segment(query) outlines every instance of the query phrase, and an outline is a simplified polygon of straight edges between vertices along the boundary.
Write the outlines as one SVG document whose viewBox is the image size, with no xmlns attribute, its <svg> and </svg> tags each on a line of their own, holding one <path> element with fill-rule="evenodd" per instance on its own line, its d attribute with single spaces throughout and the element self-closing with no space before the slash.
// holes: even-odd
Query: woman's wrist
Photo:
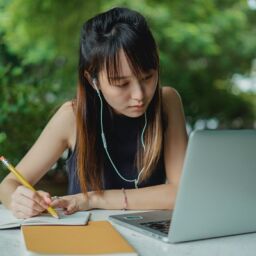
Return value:
<svg viewBox="0 0 256 256">
<path fill-rule="evenodd" d="M 87 193 L 87 204 L 88 209 L 121 209 L 126 210 L 129 208 L 129 204 L 126 190 L 124 189 L 120 189 L 122 190 L 104 191 L 103 194 L 99 193 L 100 192 L 91 191 Z"/>
<path fill-rule="evenodd" d="M 93 209 L 100 208 L 98 204 L 98 197 L 97 193 L 93 192 L 95 191 L 91 191 L 87 193 L 88 207 L 89 209 Z"/>
<path fill-rule="evenodd" d="M 79 210 L 82 211 L 86 210 L 90 210 L 89 205 L 89 199 L 88 195 L 87 195 L 83 193 L 80 193 L 75 195 L 76 205 L 77 205 Z"/>
</svg>

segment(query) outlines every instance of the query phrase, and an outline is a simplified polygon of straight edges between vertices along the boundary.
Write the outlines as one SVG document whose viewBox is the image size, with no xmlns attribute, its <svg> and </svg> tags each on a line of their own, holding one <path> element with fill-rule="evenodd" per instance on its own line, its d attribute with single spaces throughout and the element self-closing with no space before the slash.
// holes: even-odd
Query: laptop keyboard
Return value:
<svg viewBox="0 0 256 256">
<path fill-rule="evenodd" d="M 157 230 L 165 234 L 168 234 L 170 225 L 170 220 L 165 220 L 167 221 L 157 221 L 151 222 L 139 223 L 142 225 L 152 229 Z"/>
</svg>

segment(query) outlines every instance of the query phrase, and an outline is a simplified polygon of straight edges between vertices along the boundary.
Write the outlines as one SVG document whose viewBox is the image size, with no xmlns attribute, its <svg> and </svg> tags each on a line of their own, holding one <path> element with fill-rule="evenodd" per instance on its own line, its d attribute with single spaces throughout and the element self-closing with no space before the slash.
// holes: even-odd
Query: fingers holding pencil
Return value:
<svg viewBox="0 0 256 256">
<path fill-rule="evenodd" d="M 38 215 L 45 211 L 48 207 L 48 205 L 44 200 L 39 194 L 40 193 L 36 192 L 30 190 L 24 186 L 19 186 L 15 191 L 13 194 L 12 198 L 11 207 L 14 214 L 17 217 L 27 218 Z"/>
<path fill-rule="evenodd" d="M 14 215 L 19 218 L 27 218 L 41 214 L 43 212 L 48 208 L 51 201 L 49 193 L 42 191 L 32 191 L 24 186 L 22 185 L 18 187 L 17 188 L 12 195 L 11 208 L 12 210 Z"/>
<path fill-rule="evenodd" d="M 37 199 L 37 193 L 38 193 L 32 185 L 25 179 L 21 173 L 2 156 L 1 155 L 0 160 L 6 167 L 7 167 L 9 171 L 13 173 L 22 185 L 28 189 L 31 190 L 33 197 L 36 197 Z M 59 217 L 56 211 L 50 206 L 48 205 L 52 202 L 49 201 L 50 199 L 50 194 L 49 197 L 47 211 L 54 217 L 56 218 L 60 218 Z M 35 207 L 33 208 L 30 207 L 29 215 L 31 215 L 35 214 L 36 209 Z M 28 207 L 27 203 L 25 206 L 26 207 Z M 34 199 L 33 201 L 36 203 L 36 202 Z M 47 204 L 47 200 L 46 198 L 46 202 Z M 37 208 L 39 207 L 37 204 Z M 42 200 L 41 202 L 43 202 Z M 24 207 L 22 208 L 24 209 Z M 28 192 L 27 193 L 28 195 Z M 31 193 L 30 194 L 31 196 Z M 44 206 L 44 203 L 43 204 Z"/>
</svg>

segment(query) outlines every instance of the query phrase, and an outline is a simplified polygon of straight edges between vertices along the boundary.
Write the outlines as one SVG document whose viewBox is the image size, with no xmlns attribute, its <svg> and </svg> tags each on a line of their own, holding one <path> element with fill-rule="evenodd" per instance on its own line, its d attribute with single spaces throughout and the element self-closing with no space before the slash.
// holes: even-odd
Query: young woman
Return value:
<svg viewBox="0 0 256 256">
<path fill-rule="evenodd" d="M 124 8 L 115 8 L 98 15 L 87 21 L 82 28 L 80 44 L 79 61 L 79 79 L 76 99 L 66 103 L 59 109 L 49 122 L 36 142 L 16 167 L 30 183 L 36 184 L 41 178 L 58 159 L 66 149 L 71 149 L 72 153 L 67 162 L 69 178 L 69 195 L 53 200 L 49 194 L 43 191 L 33 192 L 20 184 L 18 180 L 10 173 L 3 181 L 0 186 L 0 199 L 5 206 L 12 210 L 13 214 L 19 218 L 25 218 L 37 215 L 44 211 L 49 205 L 64 208 L 67 215 L 79 210 L 87 210 L 95 208 L 110 209 L 169 209 L 173 208 L 182 168 L 187 142 L 184 115 L 181 100 L 177 92 L 170 87 L 160 87 L 159 78 L 159 58 L 156 43 L 143 16 L 137 12 Z"/>
</svg>

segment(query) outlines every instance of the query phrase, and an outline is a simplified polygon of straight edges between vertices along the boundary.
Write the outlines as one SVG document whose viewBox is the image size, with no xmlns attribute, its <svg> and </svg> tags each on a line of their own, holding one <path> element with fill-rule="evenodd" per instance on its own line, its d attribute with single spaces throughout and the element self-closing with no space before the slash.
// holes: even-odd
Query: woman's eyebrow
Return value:
<svg viewBox="0 0 256 256">
<path fill-rule="evenodd" d="M 126 79 L 132 77 L 130 76 L 117 76 L 113 77 L 109 77 L 111 81 L 112 80 L 121 80 Z"/>
<path fill-rule="evenodd" d="M 109 79 L 113 81 L 116 80 L 121 80 L 130 78 L 133 76 L 129 75 L 131 76 L 119 76 L 109 77 Z M 143 74 L 146 76 L 151 74 L 151 71 L 147 72 L 149 73 Z"/>
</svg>

